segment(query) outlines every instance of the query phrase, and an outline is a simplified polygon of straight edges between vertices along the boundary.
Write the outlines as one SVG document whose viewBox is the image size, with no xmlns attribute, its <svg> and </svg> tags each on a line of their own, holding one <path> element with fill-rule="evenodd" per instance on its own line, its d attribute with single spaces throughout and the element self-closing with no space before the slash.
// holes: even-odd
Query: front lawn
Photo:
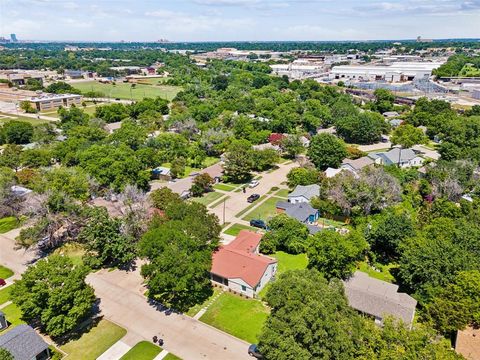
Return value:
<svg viewBox="0 0 480 360">
<path fill-rule="evenodd" d="M 206 307 L 209 302 L 211 302 L 214 297 L 222 290 L 216 287 L 213 287 L 213 294 L 201 304 L 200 304 L 195 305 L 189 309 L 185 314 L 191 317 L 194 317 L 202 308 Z"/>
<path fill-rule="evenodd" d="M 63 351 L 68 354 L 68 360 L 94 360 L 102 354 L 125 335 L 127 331 L 123 328 L 107 320 L 101 320 L 78 338 L 71 340 L 59 348 Z"/>
<path fill-rule="evenodd" d="M 10 269 L 1 265 L 0 266 L 0 278 L 2 279 L 6 279 L 14 275 L 14 272 Z"/>
<path fill-rule="evenodd" d="M 229 192 L 235 189 L 236 187 L 222 183 L 218 183 L 213 186 L 214 189 Z"/>
<path fill-rule="evenodd" d="M 223 196 L 225 195 L 223 193 L 215 192 L 210 192 L 206 194 L 205 194 L 201 197 L 194 197 L 193 196 L 192 201 L 200 203 L 206 206 Z"/>
<path fill-rule="evenodd" d="M 7 287 L 0 290 L 0 305 L 1 305 L 5 303 L 10 300 L 10 294 L 13 287 L 13 285 L 11 285 Z"/>
<path fill-rule="evenodd" d="M 234 216 L 238 218 L 239 218 L 243 215 L 249 211 L 255 206 L 257 206 L 258 203 L 262 202 L 265 198 L 265 196 L 261 196 L 258 200 L 252 203 L 251 203 L 245 208 Z M 241 191 L 241 189 L 240 189 L 238 189 L 234 192 Z"/>
<path fill-rule="evenodd" d="M 161 348 L 147 341 L 141 341 L 128 351 L 125 355 L 120 358 L 120 360 L 153 360 L 162 350 Z"/>
<path fill-rule="evenodd" d="M 0 310 L 4 313 L 7 320 L 10 325 L 8 329 L 12 329 L 15 326 L 26 323 L 20 318 L 22 317 L 22 313 L 19 307 L 12 303 L 13 304 L 8 305 Z"/>
<path fill-rule="evenodd" d="M 12 216 L 13 217 L 7 217 L 0 219 L 0 233 L 5 233 L 16 228 L 20 225 L 20 223 L 16 218 Z"/>
<path fill-rule="evenodd" d="M 277 214 L 276 209 L 276 202 L 285 200 L 277 197 L 271 197 L 265 201 L 259 206 L 245 216 L 243 220 L 249 221 L 253 219 L 260 219 L 266 221 L 273 217 Z"/>
<path fill-rule="evenodd" d="M 249 230 L 254 231 L 259 230 L 253 227 L 241 224 L 234 224 L 223 232 L 225 233 L 225 234 L 233 236 L 237 236 L 240 231 L 243 230 Z"/>
<path fill-rule="evenodd" d="M 258 343 L 258 337 L 270 311 L 260 301 L 252 299 L 245 299 L 235 295 L 225 292 L 210 306 L 206 312 L 199 320 L 230 334 L 251 343 Z"/>
<path fill-rule="evenodd" d="M 287 189 L 281 189 L 274 195 L 276 196 L 284 198 L 288 198 L 288 195 L 290 191 Z"/>
<path fill-rule="evenodd" d="M 167 360 L 182 360 L 182 359 L 170 353 L 169 353 L 162 359 Z"/>
</svg>

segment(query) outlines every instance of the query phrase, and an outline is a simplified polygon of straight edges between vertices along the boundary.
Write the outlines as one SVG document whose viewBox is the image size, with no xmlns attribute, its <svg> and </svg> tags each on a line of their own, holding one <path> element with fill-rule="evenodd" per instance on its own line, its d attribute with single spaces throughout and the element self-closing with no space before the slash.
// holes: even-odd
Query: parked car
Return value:
<svg viewBox="0 0 480 360">
<path fill-rule="evenodd" d="M 259 228 L 265 229 L 267 228 L 266 224 L 263 220 L 259 219 L 252 219 L 250 222 L 250 226 L 256 227 Z"/>
<path fill-rule="evenodd" d="M 253 180 L 249 183 L 249 187 L 252 188 L 253 188 L 259 185 L 259 181 L 257 180 Z"/>
<path fill-rule="evenodd" d="M 247 198 L 247 202 L 252 203 L 260 198 L 260 195 L 258 194 L 253 194 L 251 195 Z"/>
<path fill-rule="evenodd" d="M 255 344 L 251 344 L 248 349 L 248 353 L 249 355 L 258 359 L 263 359 L 263 357 L 261 353 L 260 353 L 257 345 Z"/>
<path fill-rule="evenodd" d="M 6 281 L 4 279 L 0 278 L 0 286 L 5 286 L 6 285 Z"/>
</svg>

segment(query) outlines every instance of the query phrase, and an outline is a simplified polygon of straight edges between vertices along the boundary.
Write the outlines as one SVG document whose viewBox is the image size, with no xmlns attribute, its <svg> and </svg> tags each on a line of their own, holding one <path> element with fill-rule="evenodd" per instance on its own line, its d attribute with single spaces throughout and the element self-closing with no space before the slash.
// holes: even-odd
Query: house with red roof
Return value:
<svg viewBox="0 0 480 360">
<path fill-rule="evenodd" d="M 277 271 L 277 260 L 273 258 L 263 255 L 258 252 L 262 235 L 248 230 L 242 230 L 232 242 L 227 245 L 222 246 L 214 253 L 212 258 L 211 279 L 214 283 L 219 284 L 238 293 L 251 297 L 255 297 L 258 293 L 274 276 Z"/>
</svg>

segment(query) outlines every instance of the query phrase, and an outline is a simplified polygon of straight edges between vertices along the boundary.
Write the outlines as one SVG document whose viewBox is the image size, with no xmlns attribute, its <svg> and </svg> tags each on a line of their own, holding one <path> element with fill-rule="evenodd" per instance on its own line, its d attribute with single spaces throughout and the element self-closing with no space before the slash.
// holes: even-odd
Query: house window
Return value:
<svg viewBox="0 0 480 360">
<path fill-rule="evenodd" d="M 242 285 L 242 291 L 246 291 L 246 286 Z"/>
</svg>

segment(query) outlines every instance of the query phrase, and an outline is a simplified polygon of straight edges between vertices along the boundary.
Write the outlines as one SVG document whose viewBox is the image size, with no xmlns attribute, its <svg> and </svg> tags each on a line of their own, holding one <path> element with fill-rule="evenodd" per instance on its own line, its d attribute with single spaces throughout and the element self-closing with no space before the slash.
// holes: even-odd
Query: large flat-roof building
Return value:
<svg viewBox="0 0 480 360">
<path fill-rule="evenodd" d="M 41 95 L 35 96 L 28 99 L 26 101 L 30 102 L 35 109 L 39 111 L 44 111 L 57 109 L 61 107 L 69 107 L 73 105 L 77 106 L 82 104 L 82 96 L 77 94 L 43 94 Z"/>
<path fill-rule="evenodd" d="M 332 80 L 336 79 L 345 80 L 374 81 L 401 82 L 408 81 L 412 81 L 416 79 L 420 79 L 431 76 L 433 70 L 441 66 L 442 62 L 395 62 L 390 65 L 383 65 L 379 66 L 371 65 L 367 66 L 357 65 L 346 65 L 336 66 L 332 68 L 329 77 Z"/>
</svg>

